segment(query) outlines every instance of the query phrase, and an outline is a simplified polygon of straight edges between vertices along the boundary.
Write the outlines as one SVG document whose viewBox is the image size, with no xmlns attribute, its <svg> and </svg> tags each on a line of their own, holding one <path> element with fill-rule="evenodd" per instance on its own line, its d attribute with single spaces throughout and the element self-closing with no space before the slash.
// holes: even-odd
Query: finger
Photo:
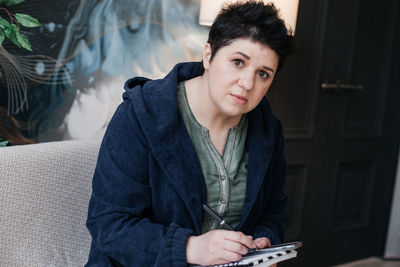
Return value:
<svg viewBox="0 0 400 267">
<path fill-rule="evenodd" d="M 225 240 L 223 245 L 223 249 L 239 254 L 244 255 L 248 253 L 248 247 L 239 242 L 229 240 Z"/>
<path fill-rule="evenodd" d="M 261 237 L 263 238 L 258 238 L 254 240 L 254 242 L 256 245 L 258 249 L 260 249 L 268 247 L 271 245 L 269 239 L 265 237 Z"/>
<path fill-rule="evenodd" d="M 256 246 L 252 238 L 252 236 L 247 236 L 245 235 L 241 232 L 228 231 L 225 235 L 225 239 L 241 243 L 242 244 L 248 248 L 255 248 Z"/>
</svg>

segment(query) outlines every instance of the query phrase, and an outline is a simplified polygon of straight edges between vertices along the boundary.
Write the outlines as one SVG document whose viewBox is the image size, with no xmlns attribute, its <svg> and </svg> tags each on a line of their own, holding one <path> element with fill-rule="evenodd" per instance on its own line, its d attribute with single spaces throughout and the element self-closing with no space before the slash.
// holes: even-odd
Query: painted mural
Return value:
<svg viewBox="0 0 400 267">
<path fill-rule="evenodd" d="M 69 1 L 27 0 L 22 3 L 8 8 L 12 11 L 29 14 L 38 19 L 42 26 L 23 32 L 32 45 L 32 52 L 25 51 L 6 41 L 0 49 L 0 117 L 3 129 L 13 133 L 17 129 L 26 142 L 44 142 L 57 140 L 101 138 L 109 121 L 117 106 L 121 103 L 124 82 L 129 78 L 135 76 L 144 76 L 152 78 L 161 78 L 178 62 L 200 60 L 202 47 L 206 41 L 208 28 L 198 24 L 199 5 L 201 1 L 179 0 L 73 0 Z"/>
</svg>

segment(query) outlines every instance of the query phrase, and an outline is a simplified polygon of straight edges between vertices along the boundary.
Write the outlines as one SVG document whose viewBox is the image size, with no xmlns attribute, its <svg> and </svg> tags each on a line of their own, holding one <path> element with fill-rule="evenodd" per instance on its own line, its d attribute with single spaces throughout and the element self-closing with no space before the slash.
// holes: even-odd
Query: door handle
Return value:
<svg viewBox="0 0 400 267">
<path fill-rule="evenodd" d="M 351 90 L 352 91 L 359 91 L 363 89 L 363 86 L 361 85 L 343 84 L 340 80 L 336 80 L 336 83 L 329 83 L 326 81 L 325 80 L 322 84 L 321 82 L 321 87 L 323 90 L 324 91 L 332 91 L 339 92 Z"/>
</svg>

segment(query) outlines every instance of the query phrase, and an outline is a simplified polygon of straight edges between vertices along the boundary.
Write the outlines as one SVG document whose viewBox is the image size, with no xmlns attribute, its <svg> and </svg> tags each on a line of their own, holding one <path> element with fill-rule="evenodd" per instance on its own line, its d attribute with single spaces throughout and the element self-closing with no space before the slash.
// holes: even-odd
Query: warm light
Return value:
<svg viewBox="0 0 400 267">
<path fill-rule="evenodd" d="M 287 27 L 292 30 L 293 34 L 294 34 L 296 26 L 297 14 L 298 10 L 299 0 L 263 0 L 267 3 L 269 2 L 273 2 L 280 12 L 280 17 L 284 20 Z M 201 0 L 199 23 L 202 25 L 210 26 L 218 13 L 220 9 L 222 4 L 233 2 L 236 2 L 233 0 Z"/>
</svg>

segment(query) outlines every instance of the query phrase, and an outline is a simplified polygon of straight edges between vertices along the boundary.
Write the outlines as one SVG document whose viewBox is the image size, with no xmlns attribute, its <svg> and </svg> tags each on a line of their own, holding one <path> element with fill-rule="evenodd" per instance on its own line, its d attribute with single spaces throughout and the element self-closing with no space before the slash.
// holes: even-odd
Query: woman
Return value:
<svg viewBox="0 0 400 267">
<path fill-rule="evenodd" d="M 180 63 L 164 79 L 151 81 L 145 78 L 136 78 L 128 80 L 125 85 L 124 101 L 119 107 L 109 125 L 102 143 L 93 180 L 93 191 L 89 207 L 87 226 L 93 238 L 88 266 L 186 266 L 190 264 L 210 265 L 237 261 L 251 248 L 262 248 L 281 242 L 284 228 L 286 197 L 282 192 L 285 176 L 282 127 L 278 119 L 274 117 L 264 96 L 287 55 L 291 52 L 292 39 L 273 6 L 251 1 L 238 4 L 232 4 L 221 11 L 211 28 L 208 41 L 204 48 L 202 63 Z M 202 208 L 203 203 L 207 205 L 235 229 L 223 230 Z"/>
</svg>

